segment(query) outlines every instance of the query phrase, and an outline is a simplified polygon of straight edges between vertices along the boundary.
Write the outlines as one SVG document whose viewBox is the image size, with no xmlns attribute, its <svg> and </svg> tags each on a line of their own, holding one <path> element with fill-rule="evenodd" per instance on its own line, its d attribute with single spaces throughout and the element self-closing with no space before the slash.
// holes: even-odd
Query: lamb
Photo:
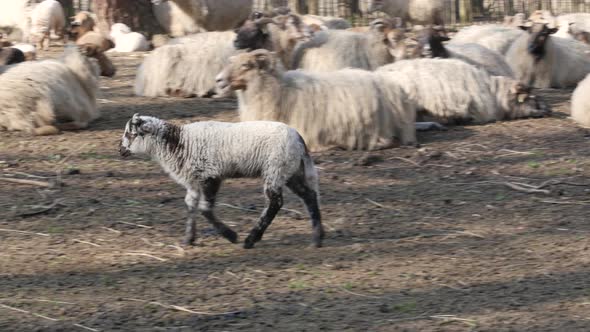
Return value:
<svg viewBox="0 0 590 332">
<path fill-rule="evenodd" d="M 381 66 L 406 57 L 405 33 L 390 20 L 378 19 L 371 22 L 371 30 L 366 33 L 360 33 L 343 30 L 330 30 L 318 32 L 307 42 L 299 44 L 295 49 L 293 56 L 292 68 L 299 68 L 310 71 L 321 72 L 333 71 L 345 68 L 356 68 L 368 70 L 374 70 Z"/>
<path fill-rule="evenodd" d="M 149 44 L 146 38 L 141 34 L 136 32 L 132 32 L 130 28 L 126 25 L 122 23 L 116 23 L 111 26 L 110 36 L 114 42 L 115 46 L 113 51 L 120 52 L 129 52 L 148 51 L 150 48 Z"/>
<path fill-rule="evenodd" d="M 34 8 L 31 14 L 31 23 L 32 25 L 31 32 L 37 44 L 38 48 L 48 49 L 50 45 L 50 32 L 52 31 L 57 35 L 61 37 L 65 37 L 64 31 L 65 25 L 65 17 L 63 9 L 60 3 L 55 0 L 45 0 Z"/>
<path fill-rule="evenodd" d="M 26 61 L 25 60 L 25 56 L 23 52 L 16 48 L 8 47 L 4 48 L 0 47 L 0 66 L 2 66 L 14 64 L 22 62 Z"/>
<path fill-rule="evenodd" d="M 506 60 L 510 65 L 517 79 L 530 86 L 540 88 L 562 88 L 573 87 L 590 73 L 590 58 L 588 54 L 590 50 L 590 46 L 574 40 L 550 37 L 557 29 L 549 29 L 545 23 L 535 23 L 529 29 L 529 33 L 516 40 L 506 54 Z"/>
<path fill-rule="evenodd" d="M 460 60 L 475 66 L 486 71 L 493 76 L 502 76 L 513 77 L 514 75 L 510 67 L 502 55 L 483 46 L 474 43 L 460 44 L 456 44 L 445 46 L 442 42 L 450 40 L 447 36 L 441 32 L 433 28 L 428 28 L 422 31 L 423 36 L 421 38 L 418 49 L 422 49 L 428 43 L 430 51 L 430 56 L 434 58 L 451 58 Z"/>
<path fill-rule="evenodd" d="M 279 56 L 286 68 L 292 68 L 292 61 L 293 53 L 298 44 L 309 40 L 312 35 L 308 26 L 304 24 L 298 15 L 290 14 L 269 18 L 265 17 L 255 20 L 250 20 L 246 22 L 236 31 L 237 35 L 234 42 L 235 49 L 248 49 L 252 50 L 259 49 L 266 49 L 276 52 Z"/>
<path fill-rule="evenodd" d="M 304 141 L 297 131 L 281 123 L 261 121 L 254 122 L 230 123 L 207 121 L 180 126 L 152 117 L 135 115 L 127 122 L 120 146 L 120 152 L 123 157 L 134 155 L 147 155 L 159 163 L 162 168 L 179 184 L 187 188 L 185 199 L 188 210 L 185 239 L 185 244 L 194 245 L 196 238 L 196 222 L 193 216 L 197 209 L 213 227 L 225 238 L 233 243 L 237 243 L 238 235 L 222 222 L 217 219 L 213 211 L 217 194 L 224 179 L 246 177 L 259 177 L 263 179 L 266 204 L 258 222 L 244 242 L 244 248 L 249 249 L 262 239 L 263 235 L 283 205 L 282 187 L 287 187 L 303 200 L 311 217 L 313 235 L 312 242 L 315 247 L 321 247 L 325 234 L 322 226 L 319 205 L 318 175 Z"/>
<path fill-rule="evenodd" d="M 240 26 L 248 17 L 252 11 L 253 5 L 253 0 L 172 0 L 168 1 L 162 0 L 152 0 L 154 13 L 161 26 L 174 37 L 177 37 L 199 32 L 212 31 L 225 31 Z"/>
<path fill-rule="evenodd" d="M 284 122 L 298 130 L 312 150 L 321 150 L 335 146 L 350 149 L 364 149 L 368 150 L 392 147 L 394 137 L 402 144 L 410 145 L 415 144 L 415 106 L 407 101 L 408 97 L 394 84 L 385 89 L 385 82 L 371 72 L 355 69 L 348 69 L 330 73 L 314 73 L 297 70 L 284 72 L 279 64 L 278 55 L 263 49 L 240 54 L 231 58 L 229 63 L 216 79 L 221 90 L 229 88 L 238 92 L 239 112 L 241 121 L 263 120 Z"/>
<path fill-rule="evenodd" d="M 232 44 L 236 33 L 229 31 L 227 32 L 208 32 L 197 34 L 191 37 L 190 43 L 183 43 L 163 46 L 156 49 L 144 59 L 138 70 L 135 85 L 135 92 L 137 96 L 155 97 L 162 96 L 189 97 L 224 96 L 224 94 L 216 92 L 215 78 L 228 61 L 229 57 L 237 53 Z"/>
<path fill-rule="evenodd" d="M 405 21 L 417 25 L 444 25 L 444 16 L 445 0 L 368 0 L 367 8 L 369 13 L 379 11 L 386 13 L 391 17 L 400 17 Z"/>
<path fill-rule="evenodd" d="M 388 81 L 393 82 L 402 87 L 412 101 L 416 103 L 421 111 L 445 123 L 463 123 L 470 122 L 478 124 L 501 120 L 506 120 L 527 117 L 540 117 L 550 114 L 550 109 L 537 97 L 531 94 L 529 89 L 512 78 L 497 76 L 490 76 L 486 72 L 457 59 L 416 59 L 400 61 L 380 68 L 375 72 L 384 76 Z"/>
<path fill-rule="evenodd" d="M 500 25 L 490 24 L 485 25 L 479 25 L 467 27 L 459 31 L 452 39 L 448 45 L 475 43 L 481 45 L 500 54 L 505 55 L 512 44 L 515 40 L 527 33 L 520 29 L 512 27 L 508 27 Z"/>
<path fill-rule="evenodd" d="M 0 78 L 0 130 L 19 131 L 24 131 L 37 135 L 47 135 L 56 134 L 63 130 L 76 130 L 86 128 L 90 122 L 99 117 L 99 112 L 96 105 L 96 96 L 98 92 L 98 80 L 99 68 L 94 60 L 87 57 L 95 57 L 98 52 L 94 46 L 88 45 L 80 51 L 74 47 L 67 48 L 60 60 L 47 60 L 35 62 L 26 62 L 6 67 Z"/>
<path fill-rule="evenodd" d="M 585 79 L 579 83 L 572 96 L 571 105 L 571 116 L 573 120 L 585 127 L 590 128 L 590 75 L 587 75 Z"/>
</svg>

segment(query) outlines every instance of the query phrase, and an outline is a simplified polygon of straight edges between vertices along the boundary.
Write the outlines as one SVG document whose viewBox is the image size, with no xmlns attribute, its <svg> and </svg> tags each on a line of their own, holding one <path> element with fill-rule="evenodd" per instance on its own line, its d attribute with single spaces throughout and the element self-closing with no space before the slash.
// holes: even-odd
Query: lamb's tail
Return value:
<svg viewBox="0 0 590 332">
<path fill-rule="evenodd" d="M 303 168 L 306 185 L 311 188 L 315 191 L 318 199 L 319 200 L 320 193 L 319 188 L 319 177 L 318 172 L 313 161 L 313 160 L 309 154 L 309 151 L 307 147 L 303 138 L 300 135 L 299 138 L 305 150 L 302 160 L 303 164 Z"/>
</svg>

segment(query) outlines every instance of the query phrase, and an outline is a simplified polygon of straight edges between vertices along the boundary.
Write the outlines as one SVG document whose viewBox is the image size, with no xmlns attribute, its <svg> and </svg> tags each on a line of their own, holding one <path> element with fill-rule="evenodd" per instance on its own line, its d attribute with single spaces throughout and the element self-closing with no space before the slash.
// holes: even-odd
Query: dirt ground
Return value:
<svg viewBox="0 0 590 332">
<path fill-rule="evenodd" d="M 0 133 L 0 176 L 55 183 L 59 172 L 62 185 L 51 188 L 0 181 L 0 331 L 590 331 L 590 225 L 587 218 L 590 204 L 590 164 L 589 133 L 568 119 L 570 91 L 547 90 L 540 93 L 554 106 L 554 117 L 453 128 L 446 132 L 420 133 L 421 149 L 405 148 L 373 152 L 330 151 L 314 154 L 321 175 L 322 211 L 327 234 L 324 249 L 310 247 L 311 230 L 303 205 L 289 192 L 285 199 L 285 206 L 260 243 L 250 251 L 214 235 L 204 221 L 199 223 L 199 247 L 181 247 L 185 220 L 184 191 L 149 160 L 119 158 L 118 144 L 125 123 L 135 112 L 158 116 L 179 123 L 206 120 L 236 121 L 236 100 L 156 99 L 134 97 L 132 90 L 135 69 L 144 55 L 114 56 L 119 72 L 114 79 L 102 79 L 101 118 L 87 130 L 50 137 L 32 137 L 18 133 Z M 262 210 L 264 201 L 259 181 L 251 179 L 228 180 L 221 191 L 217 211 L 221 219 L 238 230 L 242 242 Z M 535 192 L 522 191 L 545 184 Z"/>
</svg>

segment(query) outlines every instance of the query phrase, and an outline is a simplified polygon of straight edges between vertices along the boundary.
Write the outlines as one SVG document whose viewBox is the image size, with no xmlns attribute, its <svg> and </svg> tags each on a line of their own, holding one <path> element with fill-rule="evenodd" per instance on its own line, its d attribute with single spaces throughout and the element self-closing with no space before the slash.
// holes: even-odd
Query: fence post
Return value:
<svg viewBox="0 0 590 332">
<path fill-rule="evenodd" d="M 288 0 L 288 7 L 293 11 L 298 14 L 300 14 L 302 13 L 302 9 L 298 0 Z"/>
<path fill-rule="evenodd" d="M 318 4 L 318 0 L 309 0 L 308 3 L 308 8 L 309 14 L 316 15 L 318 15 L 318 10 L 319 8 Z"/>
<path fill-rule="evenodd" d="M 469 0 L 458 0 L 459 2 L 459 11 L 460 21 L 462 24 L 466 24 L 471 22 L 472 20 L 472 12 L 471 1 Z"/>
</svg>

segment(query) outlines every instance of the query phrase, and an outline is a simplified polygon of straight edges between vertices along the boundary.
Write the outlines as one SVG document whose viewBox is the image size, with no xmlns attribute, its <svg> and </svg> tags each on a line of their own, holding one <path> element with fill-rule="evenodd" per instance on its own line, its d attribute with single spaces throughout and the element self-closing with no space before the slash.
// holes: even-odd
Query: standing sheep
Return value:
<svg viewBox="0 0 590 332">
<path fill-rule="evenodd" d="M 60 60 L 49 60 L 34 62 L 26 62 L 7 67 L 0 76 L 0 129 L 12 131 L 24 131 L 37 135 L 45 135 L 56 134 L 63 130 L 74 130 L 86 128 L 90 122 L 98 118 L 99 114 L 96 104 L 96 96 L 98 92 L 98 77 L 100 68 L 93 59 L 87 58 L 96 56 L 97 50 L 90 45 L 82 50 L 87 56 L 82 55 L 77 48 L 67 48 Z"/>
<path fill-rule="evenodd" d="M 48 50 L 50 43 L 50 32 L 52 31 L 57 35 L 65 39 L 65 17 L 63 9 L 60 3 L 55 0 L 45 0 L 34 8 L 31 14 L 31 33 L 34 38 L 38 48 L 41 49 Z"/>
<path fill-rule="evenodd" d="M 449 45 L 475 43 L 483 46 L 500 54 L 505 55 L 514 41 L 527 33 L 518 28 L 491 24 L 486 25 L 476 25 L 464 28 L 457 33 L 450 41 Z"/>
<path fill-rule="evenodd" d="M 240 120 L 245 121 L 261 120 L 283 122 L 297 129 L 312 149 L 318 150 L 336 146 L 351 149 L 375 149 L 391 147 L 395 137 L 403 144 L 411 145 L 416 143 L 415 130 L 415 108 L 401 89 L 392 84 L 385 88 L 385 82 L 371 72 L 351 69 L 328 73 L 313 73 L 298 70 L 283 72 L 275 54 L 266 50 L 257 50 L 232 57 L 229 64 L 218 77 L 219 88 L 238 90 Z"/>
<path fill-rule="evenodd" d="M 237 243 L 238 237 L 234 231 L 217 219 L 213 211 L 217 194 L 223 181 L 229 178 L 252 177 L 263 177 L 266 204 L 259 221 L 244 242 L 244 248 L 250 249 L 259 241 L 283 205 L 282 187 L 287 187 L 303 200 L 311 217 L 313 233 L 312 239 L 314 247 L 321 247 L 324 236 L 319 207 L 318 175 L 304 141 L 296 130 L 278 122 L 246 122 L 242 123 L 198 122 L 182 126 L 178 126 L 156 118 L 136 114 L 126 125 L 120 148 L 121 155 L 125 157 L 134 154 L 147 155 L 159 163 L 164 170 L 178 183 L 188 189 L 185 199 L 188 209 L 185 244 L 193 245 L 196 239 L 196 222 L 193 215 L 197 209 L 213 227 L 225 238 L 233 243 Z"/>
<path fill-rule="evenodd" d="M 310 71 L 321 72 L 333 71 L 345 68 L 356 68 L 368 70 L 374 70 L 383 65 L 405 58 L 406 54 L 405 34 L 402 29 L 396 27 L 392 20 L 377 19 L 371 23 L 371 28 L 369 32 L 364 33 L 342 30 L 330 30 L 318 32 L 307 42 L 302 43 L 297 46 L 293 55 L 293 68 L 299 68 Z"/>
<path fill-rule="evenodd" d="M 148 42 L 146 38 L 141 34 L 136 32 L 132 32 L 130 28 L 126 25 L 122 23 L 117 23 L 112 25 L 110 35 L 111 38 L 114 42 L 115 46 L 113 51 L 118 52 L 134 52 L 149 51 L 150 47 Z"/>
<path fill-rule="evenodd" d="M 537 117 L 544 116 L 550 113 L 549 108 L 537 97 L 530 94 L 530 90 L 512 78 L 497 76 L 490 76 L 486 72 L 464 62 L 453 59 L 417 59 L 401 61 L 379 68 L 376 72 L 397 86 L 401 86 L 410 98 L 422 111 L 439 120 L 448 123 L 457 122 L 461 123 L 470 122 L 481 124 L 493 121 L 506 120 L 528 117 Z"/>
<path fill-rule="evenodd" d="M 572 96 L 571 105 L 571 116 L 573 120 L 585 127 L 590 128 L 590 74 L 584 80 L 579 83 Z"/>
<path fill-rule="evenodd" d="M 574 40 L 550 37 L 558 29 L 549 29 L 545 23 L 538 23 L 531 26 L 528 34 L 522 36 L 514 42 L 506 55 L 506 59 L 515 74 L 515 77 L 525 84 L 538 88 L 562 88 L 573 87 L 590 73 L 590 46 Z"/>
<path fill-rule="evenodd" d="M 415 25 L 444 25 L 443 15 L 445 6 L 445 0 L 368 0 L 368 13 L 379 11 L 386 13 L 391 17 L 401 17 L 404 22 L 409 22 Z"/>
<path fill-rule="evenodd" d="M 223 31 L 232 29 L 242 24 L 248 17 L 252 11 L 253 5 L 253 0 L 152 0 L 154 13 L 161 26 L 174 37 L 182 36 L 188 34 L 207 31 Z"/>
<path fill-rule="evenodd" d="M 202 97 L 211 96 L 216 93 L 215 78 L 228 61 L 229 57 L 236 53 L 233 44 L 235 32 L 208 32 L 197 34 L 188 39 L 190 42 L 161 46 L 148 55 L 138 69 L 135 85 L 135 95 L 148 97 L 169 96 L 182 97 L 186 98 L 195 96 Z"/>
</svg>

